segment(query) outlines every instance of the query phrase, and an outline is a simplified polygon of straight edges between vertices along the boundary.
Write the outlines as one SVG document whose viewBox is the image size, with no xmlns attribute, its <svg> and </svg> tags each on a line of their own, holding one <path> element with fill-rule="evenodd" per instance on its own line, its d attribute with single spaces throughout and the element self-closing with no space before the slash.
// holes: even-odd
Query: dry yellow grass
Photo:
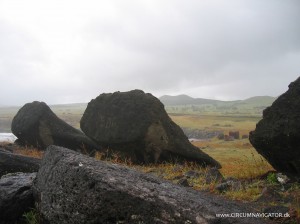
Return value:
<svg viewBox="0 0 300 224">
<path fill-rule="evenodd" d="M 44 153 L 44 151 L 39 150 L 35 148 L 22 147 L 18 147 L 12 151 L 14 151 L 14 153 L 26 156 L 37 158 L 42 158 Z"/>
<path fill-rule="evenodd" d="M 271 170 L 274 170 L 272 166 L 260 155 L 256 151 L 249 142 L 249 140 L 247 139 L 231 141 L 226 142 L 222 140 L 212 139 L 212 140 L 197 142 L 193 142 L 194 145 L 198 147 L 203 151 L 221 163 L 222 167 L 221 172 L 224 176 L 228 177 L 245 178 L 255 178 Z"/>
<path fill-rule="evenodd" d="M 12 148 L 13 152 L 16 154 L 32 157 L 37 158 L 42 158 L 44 151 L 38 150 L 37 148 L 29 147 L 23 147 L 15 145 L 13 147 L 9 147 L 11 146 L 11 143 L 7 142 L 0 142 L 0 147 L 4 148 Z"/>
<path fill-rule="evenodd" d="M 230 200 L 254 201 L 261 195 L 262 190 L 267 184 L 266 180 L 254 179 L 268 171 L 273 169 L 267 162 L 258 155 L 252 147 L 247 144 L 247 140 L 240 140 L 224 144 L 218 140 L 214 140 L 212 141 L 193 143 L 198 146 L 207 146 L 203 151 L 204 151 L 219 161 L 223 167 L 220 171 L 226 177 L 234 177 L 243 180 L 247 179 L 251 183 L 244 185 L 245 187 L 239 190 L 228 190 L 222 195 Z M 167 163 L 144 165 L 133 165 L 130 159 L 122 159 L 118 153 L 114 153 L 108 158 L 106 153 L 97 152 L 95 156 L 96 159 L 113 163 L 121 164 L 146 173 L 151 173 L 161 178 L 177 183 L 179 179 L 183 177 L 186 172 L 192 170 L 198 172 L 201 176 L 188 179 L 189 184 L 196 190 L 203 190 L 208 191 L 214 194 L 218 194 L 214 187 L 219 183 L 217 182 L 206 184 L 205 179 L 208 170 L 195 163 L 187 162 L 181 164 L 171 163 Z M 298 214 L 300 214 L 300 189 L 299 184 L 294 184 L 285 194 L 296 199 L 289 206 Z M 37 158 L 41 158 L 44 152 L 33 148 L 26 148 L 18 147 L 13 151 L 16 153 Z M 231 147 L 237 147 L 234 149 Z"/>
</svg>

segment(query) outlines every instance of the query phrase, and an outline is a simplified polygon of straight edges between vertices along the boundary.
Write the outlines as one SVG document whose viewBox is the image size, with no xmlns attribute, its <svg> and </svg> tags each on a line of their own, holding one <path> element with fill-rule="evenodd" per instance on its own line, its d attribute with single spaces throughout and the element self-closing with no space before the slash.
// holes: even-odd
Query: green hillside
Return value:
<svg viewBox="0 0 300 224">
<path fill-rule="evenodd" d="M 217 115 L 244 116 L 261 116 L 264 109 L 272 104 L 276 98 L 268 96 L 256 96 L 245 100 L 229 101 L 223 101 L 207 99 L 199 98 L 193 98 L 186 95 L 172 96 L 168 96 L 166 95 L 159 98 L 164 105 L 168 113 L 175 114 L 182 114 L 213 115 Z"/>
</svg>

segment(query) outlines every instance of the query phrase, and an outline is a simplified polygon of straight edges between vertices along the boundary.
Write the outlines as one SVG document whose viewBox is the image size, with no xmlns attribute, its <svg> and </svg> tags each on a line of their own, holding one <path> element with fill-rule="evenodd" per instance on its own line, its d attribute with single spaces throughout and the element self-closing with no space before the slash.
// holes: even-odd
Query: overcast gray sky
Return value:
<svg viewBox="0 0 300 224">
<path fill-rule="evenodd" d="M 288 84 L 300 75 L 300 0 L 294 0 L 100 0 L 96 1 L 58 0 L 45 1 L 37 0 L 0 0 L 0 105 L 20 105 L 35 100 L 44 101 L 49 104 L 80 102 L 87 102 L 104 92 L 125 91 L 133 89 L 141 89 L 158 97 L 165 94 L 173 95 L 184 94 L 196 97 L 226 100 L 243 99 L 257 95 L 266 95 L 277 96 L 287 90 Z"/>
</svg>

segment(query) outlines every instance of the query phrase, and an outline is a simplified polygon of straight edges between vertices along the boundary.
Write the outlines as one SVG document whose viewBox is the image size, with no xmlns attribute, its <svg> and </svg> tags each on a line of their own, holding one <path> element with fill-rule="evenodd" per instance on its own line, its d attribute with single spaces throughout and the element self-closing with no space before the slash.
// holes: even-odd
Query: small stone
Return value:
<svg viewBox="0 0 300 224">
<path fill-rule="evenodd" d="M 229 185 L 226 181 L 225 183 L 221 183 L 216 186 L 215 189 L 220 192 L 222 193 L 223 192 L 227 191 L 229 189 Z"/>
<path fill-rule="evenodd" d="M 205 180 L 206 184 L 209 184 L 213 182 L 221 182 L 224 178 L 222 174 L 221 174 L 217 168 L 210 168 L 206 173 L 206 174 Z"/>
<path fill-rule="evenodd" d="M 190 187 L 190 186 L 188 182 L 187 178 L 183 178 L 181 179 L 176 183 L 179 185 L 186 187 Z"/>
<path fill-rule="evenodd" d="M 189 171 L 187 171 L 184 175 L 185 177 L 190 178 L 198 178 L 200 176 L 199 172 L 198 172 L 191 170 Z"/>
<path fill-rule="evenodd" d="M 181 165 L 176 165 L 172 168 L 172 172 L 179 172 L 183 170 L 183 166 Z"/>
<path fill-rule="evenodd" d="M 262 191 L 261 195 L 257 200 L 257 202 L 282 202 L 283 200 L 282 196 L 279 194 L 275 187 L 265 187 Z"/>
<path fill-rule="evenodd" d="M 276 176 L 279 183 L 284 184 L 288 183 L 288 182 L 290 179 L 285 175 L 281 173 L 277 173 Z"/>
<path fill-rule="evenodd" d="M 237 180 L 226 180 L 228 181 L 218 184 L 215 188 L 216 190 L 222 193 L 223 192 L 228 191 L 226 190 L 238 191 L 244 188 L 243 187 L 243 186 L 241 182 Z"/>
</svg>

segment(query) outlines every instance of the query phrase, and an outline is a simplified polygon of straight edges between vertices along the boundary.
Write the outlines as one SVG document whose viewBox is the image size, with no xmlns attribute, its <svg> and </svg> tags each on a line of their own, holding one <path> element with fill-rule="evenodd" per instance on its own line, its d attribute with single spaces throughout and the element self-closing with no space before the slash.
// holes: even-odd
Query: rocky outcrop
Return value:
<svg viewBox="0 0 300 224">
<path fill-rule="evenodd" d="M 231 137 L 235 139 L 240 139 L 240 135 L 239 131 L 229 131 L 229 134 L 227 134 Z"/>
<path fill-rule="evenodd" d="M 53 224 L 78 223 L 172 223 L 263 223 L 263 219 L 240 218 L 217 218 L 215 213 L 238 213 L 251 212 L 251 208 L 246 208 L 244 204 L 227 201 L 222 198 L 175 185 L 171 183 L 152 176 L 148 174 L 144 174 L 122 166 L 103 162 L 67 149 L 55 146 L 50 146 L 47 150 L 43 158 L 42 163 L 33 187 L 36 200 L 38 204 L 38 208 L 44 222 Z"/>
<path fill-rule="evenodd" d="M 167 114 L 162 103 L 156 98 L 150 94 L 146 94 L 140 90 L 134 90 L 127 92 L 118 92 L 107 94 L 102 94 L 90 102 L 87 107 L 80 122 L 80 125 L 85 134 L 103 146 L 117 151 L 126 156 L 131 158 L 133 162 L 148 163 L 156 162 L 173 159 L 182 160 L 194 161 L 204 165 L 210 165 L 220 167 L 220 164 L 196 147 L 191 144 L 178 125 L 171 120 Z"/>
<path fill-rule="evenodd" d="M 18 112 L 13 119 L 11 128 L 13 133 L 18 137 L 18 143 L 25 145 L 31 145 L 40 148 L 44 149 L 50 145 L 56 145 L 66 147 L 75 150 L 79 150 L 85 153 L 92 154 L 94 150 L 99 147 L 90 139 L 86 136 L 80 131 L 74 128 L 56 116 L 48 106 L 43 102 L 39 102 L 35 101 L 35 102 L 25 104 Z"/>
<path fill-rule="evenodd" d="M 34 201 L 32 189 L 32 184 L 35 177 L 37 173 L 15 173 L 7 175 L 1 177 L 0 182 L 0 224 L 15 223 L 21 219 L 24 212 L 28 212 L 30 209 L 34 208 Z"/>
<path fill-rule="evenodd" d="M 40 159 L 24 156 L 21 155 L 17 155 L 5 150 L 0 149 L 0 177 L 5 174 L 9 173 L 22 172 L 37 172 L 39 168 L 40 160 Z"/>
<path fill-rule="evenodd" d="M 262 120 L 257 123 L 255 131 L 250 132 L 249 140 L 257 151 L 259 153 L 277 170 L 286 174 L 291 178 L 300 180 L 300 106 L 300 77 L 296 81 L 291 83 L 287 92 L 283 94 L 269 107 L 264 110 Z"/>
</svg>

